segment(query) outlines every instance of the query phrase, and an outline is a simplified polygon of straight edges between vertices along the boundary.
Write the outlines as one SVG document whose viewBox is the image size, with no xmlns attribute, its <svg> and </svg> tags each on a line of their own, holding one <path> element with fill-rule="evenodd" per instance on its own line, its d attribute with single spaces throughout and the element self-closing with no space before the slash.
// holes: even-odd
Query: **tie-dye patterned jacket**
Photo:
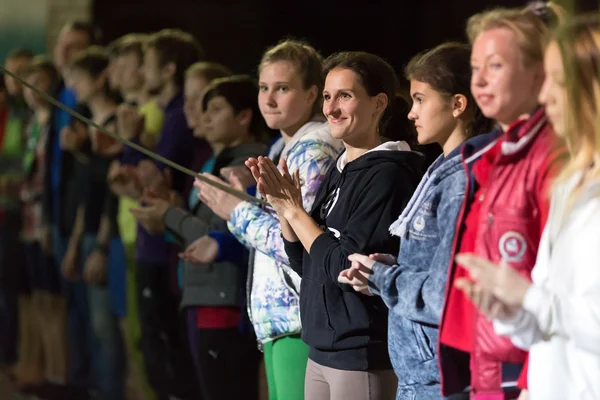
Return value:
<svg viewBox="0 0 600 400">
<path fill-rule="evenodd" d="M 237 239 L 251 249 L 247 289 L 248 297 L 248 311 L 259 343 L 266 343 L 276 338 L 299 333 L 301 329 L 299 309 L 299 299 L 300 277 L 289 267 L 281 236 L 279 220 L 272 209 L 258 206 L 249 202 L 241 202 L 233 212 L 228 227 Z M 318 188 L 343 148 L 342 142 L 332 138 L 328 124 L 320 119 L 308 122 L 296 133 L 290 142 L 284 145 L 282 138 L 273 145 L 269 154 L 270 158 L 282 158 L 286 159 L 290 172 L 299 169 L 302 186 L 303 207 L 309 212 L 312 207 Z"/>
</svg>

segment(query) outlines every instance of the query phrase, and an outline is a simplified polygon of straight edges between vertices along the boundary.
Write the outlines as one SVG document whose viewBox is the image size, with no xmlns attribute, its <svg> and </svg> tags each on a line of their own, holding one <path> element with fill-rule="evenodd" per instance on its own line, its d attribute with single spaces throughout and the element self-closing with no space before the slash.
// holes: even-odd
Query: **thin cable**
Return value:
<svg viewBox="0 0 600 400">
<path fill-rule="evenodd" d="M 17 80 L 24 86 L 32 90 L 37 94 L 43 97 L 46 101 L 59 108 L 81 121 L 103 133 L 140 152 L 155 160 L 183 173 L 216 187 L 242 200 L 258 203 L 262 205 L 269 205 L 266 201 L 249 195 L 249 194 L 234 189 L 226 185 L 216 182 L 159 155 L 143 147 L 110 131 L 104 127 L 87 118 L 74 110 L 66 106 L 49 95 L 31 85 L 13 73 L 9 71 L 0 65 L 0 70 Z"/>
</svg>

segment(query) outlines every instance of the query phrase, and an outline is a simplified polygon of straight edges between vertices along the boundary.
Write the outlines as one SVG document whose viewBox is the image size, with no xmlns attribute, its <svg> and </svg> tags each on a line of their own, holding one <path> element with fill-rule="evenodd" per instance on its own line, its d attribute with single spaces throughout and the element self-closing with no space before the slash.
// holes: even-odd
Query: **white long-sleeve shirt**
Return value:
<svg viewBox="0 0 600 400">
<path fill-rule="evenodd" d="M 535 266 L 532 272 L 533 284 L 526 294 L 522 309 L 516 317 L 509 321 L 494 321 L 494 327 L 497 334 L 510 337 L 515 346 L 530 351 L 528 381 L 530 400 L 600 400 L 600 181 L 596 181 L 583 188 L 566 212 L 568 195 L 582 178 L 579 173 L 553 192 L 548 221 L 542 237 Z"/>
</svg>

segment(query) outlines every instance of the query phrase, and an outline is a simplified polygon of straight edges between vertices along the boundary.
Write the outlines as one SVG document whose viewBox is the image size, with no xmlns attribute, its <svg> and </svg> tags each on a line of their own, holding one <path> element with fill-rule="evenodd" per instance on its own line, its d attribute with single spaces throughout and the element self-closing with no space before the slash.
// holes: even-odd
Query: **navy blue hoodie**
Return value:
<svg viewBox="0 0 600 400">
<path fill-rule="evenodd" d="M 364 371 L 391 368 L 387 347 L 387 308 L 380 297 L 371 297 L 356 293 L 350 286 L 337 282 L 340 271 L 351 267 L 347 257 L 354 253 L 367 254 L 378 252 L 395 254 L 399 248 L 399 239 L 389 235 L 387 228 L 399 215 L 411 197 L 422 175 L 423 156 L 410 150 L 404 142 L 388 142 L 366 153 L 357 159 L 345 165 L 345 152 L 339 157 L 336 168 L 331 168 L 317 195 L 311 216 L 325 230 L 311 245 L 310 254 L 304 250 L 300 242 L 286 242 L 286 249 L 292 268 L 301 275 L 300 309 L 302 324 L 302 338 L 310 347 L 309 358 L 318 364 L 335 369 Z"/>
</svg>

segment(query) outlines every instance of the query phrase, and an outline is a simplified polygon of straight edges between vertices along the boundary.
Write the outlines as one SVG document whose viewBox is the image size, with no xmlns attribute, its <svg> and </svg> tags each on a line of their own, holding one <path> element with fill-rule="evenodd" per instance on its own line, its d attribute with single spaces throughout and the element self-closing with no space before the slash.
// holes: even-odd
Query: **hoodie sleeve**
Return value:
<svg viewBox="0 0 600 400">
<path fill-rule="evenodd" d="M 338 283 L 338 277 L 341 271 L 352 267 L 348 256 L 355 253 L 368 254 L 376 252 L 397 253 L 399 245 L 399 239 L 389 235 L 387 228 L 394 222 L 407 203 L 414 190 L 414 186 L 407 172 L 390 163 L 384 165 L 372 175 L 364 188 L 356 188 L 361 193 L 353 207 L 353 211 L 338 239 L 330 233 L 324 233 L 317 237 L 310 248 L 310 258 L 320 265 L 329 279 L 345 291 L 352 291 L 351 286 Z"/>
<path fill-rule="evenodd" d="M 283 238 L 286 254 L 288 255 L 290 268 L 291 267 L 301 278 L 303 274 L 303 265 L 304 247 L 300 241 L 290 242 Z"/>
<path fill-rule="evenodd" d="M 277 215 L 271 209 L 265 209 L 249 202 L 242 202 L 233 211 L 228 226 L 231 233 L 247 247 L 254 248 L 281 263 L 288 264 L 288 258 L 284 248 L 280 225 Z M 298 143 L 288 157 L 288 167 L 291 173 L 298 169 L 303 183 L 302 188 L 303 207 L 309 212 L 312 207 L 319 187 L 325 178 L 329 169 L 335 160 L 336 153 L 327 149 L 328 144 L 313 140 Z"/>
<path fill-rule="evenodd" d="M 464 199 L 464 194 L 448 193 L 445 200 L 442 194 L 437 210 L 437 224 L 438 236 L 432 239 L 438 243 L 435 248 L 431 247 L 434 252 L 429 265 L 417 269 L 412 266 L 400 265 L 389 266 L 378 262 L 373 266 L 373 273 L 370 277 L 370 289 L 372 293 L 381 296 L 390 311 L 408 319 L 417 322 L 435 325 L 439 324 L 443 305 L 449 260 L 452 250 L 456 220 Z"/>
</svg>

